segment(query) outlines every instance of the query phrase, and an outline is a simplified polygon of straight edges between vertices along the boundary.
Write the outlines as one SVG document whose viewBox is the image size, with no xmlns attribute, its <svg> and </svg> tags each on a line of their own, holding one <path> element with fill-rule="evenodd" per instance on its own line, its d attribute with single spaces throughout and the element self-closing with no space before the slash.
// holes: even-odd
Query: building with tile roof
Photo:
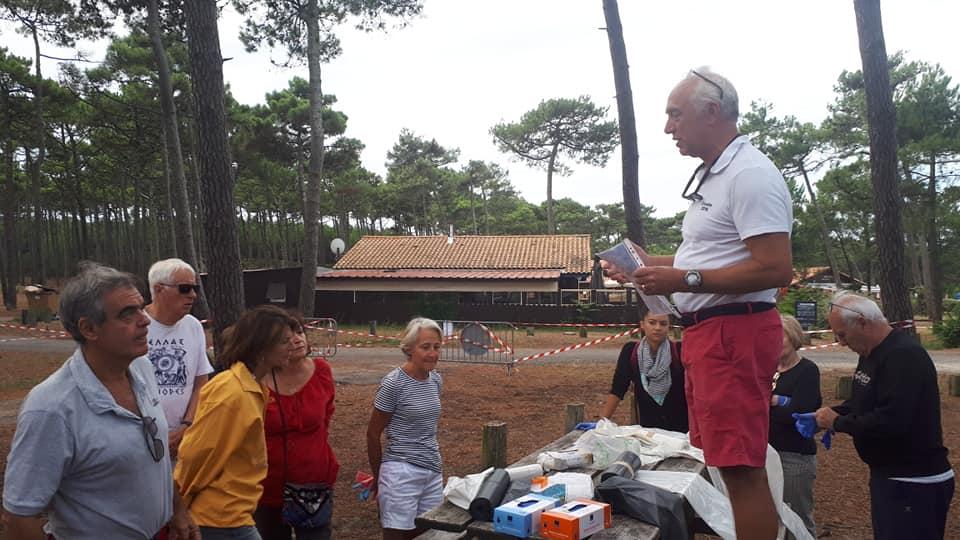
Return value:
<svg viewBox="0 0 960 540">
<path fill-rule="evenodd" d="M 590 235 L 517 235 L 506 236 L 364 236 L 343 255 L 330 272 L 318 274 L 316 282 L 318 313 L 342 319 L 378 318 L 382 320 L 400 320 L 418 312 L 445 311 L 447 319 L 465 315 L 465 306 L 490 305 L 510 306 L 576 304 L 580 289 L 587 288 L 593 267 Z M 590 297 L 588 290 L 584 291 L 587 302 Z"/>
</svg>

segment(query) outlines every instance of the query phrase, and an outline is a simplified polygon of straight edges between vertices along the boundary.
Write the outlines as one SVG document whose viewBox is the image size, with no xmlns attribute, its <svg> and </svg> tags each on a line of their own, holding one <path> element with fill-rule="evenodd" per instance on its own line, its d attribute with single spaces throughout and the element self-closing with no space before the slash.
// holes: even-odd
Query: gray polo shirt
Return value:
<svg viewBox="0 0 960 540">
<path fill-rule="evenodd" d="M 30 391 L 20 410 L 16 432 L 7 461 L 3 489 L 3 507 L 10 513 L 21 516 L 35 516 L 46 511 L 49 517 L 46 532 L 62 540 L 150 539 L 169 521 L 173 512 L 173 487 L 171 466 L 167 451 L 167 424 L 160 404 L 152 365 L 146 357 L 134 359 L 128 370 L 134 393 L 142 414 L 157 419 L 157 437 L 163 441 L 164 456 L 158 463 L 151 456 L 141 418 L 119 406 L 103 384 L 94 376 L 79 347 L 60 369 Z"/>
</svg>

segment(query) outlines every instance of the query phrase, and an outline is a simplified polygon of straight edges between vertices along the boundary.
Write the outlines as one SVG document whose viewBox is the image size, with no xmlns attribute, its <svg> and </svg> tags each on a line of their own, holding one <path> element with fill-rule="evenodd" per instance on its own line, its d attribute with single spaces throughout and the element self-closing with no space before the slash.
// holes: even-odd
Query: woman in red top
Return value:
<svg viewBox="0 0 960 540">
<path fill-rule="evenodd" d="M 295 530 L 297 540 L 326 540 L 330 538 L 333 504 L 332 493 L 339 466 L 329 442 L 329 428 L 334 409 L 335 386 L 331 370 L 324 358 L 309 358 L 303 318 L 297 317 L 299 328 L 294 331 L 294 350 L 288 366 L 274 372 L 275 377 L 264 377 L 271 394 L 265 413 L 265 426 L 268 460 L 268 473 L 263 483 L 264 491 L 254 517 L 263 540 L 291 540 L 291 531 Z M 319 486 L 322 505 L 311 521 L 319 526 L 304 527 L 288 524 L 283 515 L 284 495 L 284 483 Z"/>
</svg>

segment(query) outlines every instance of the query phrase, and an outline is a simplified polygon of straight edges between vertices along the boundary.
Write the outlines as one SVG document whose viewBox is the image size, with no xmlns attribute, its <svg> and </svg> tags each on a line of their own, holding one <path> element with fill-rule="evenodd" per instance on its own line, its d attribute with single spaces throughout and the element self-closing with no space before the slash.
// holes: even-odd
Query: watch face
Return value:
<svg viewBox="0 0 960 540">
<path fill-rule="evenodd" d="M 688 286 L 693 287 L 698 287 L 701 283 L 702 279 L 699 273 L 694 271 L 690 271 L 685 274 L 685 281 Z"/>
</svg>

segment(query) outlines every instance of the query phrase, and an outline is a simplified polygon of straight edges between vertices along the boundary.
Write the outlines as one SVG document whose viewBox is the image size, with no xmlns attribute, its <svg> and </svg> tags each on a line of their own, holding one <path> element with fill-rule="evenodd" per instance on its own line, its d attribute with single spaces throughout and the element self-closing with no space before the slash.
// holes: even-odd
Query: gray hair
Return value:
<svg viewBox="0 0 960 540">
<path fill-rule="evenodd" d="M 690 71 L 683 80 L 695 82 L 691 97 L 697 111 L 702 113 L 710 102 L 718 104 L 721 117 L 735 122 L 739 116 L 739 98 L 736 90 L 727 78 L 713 71 L 707 66 L 703 66 Z"/>
<path fill-rule="evenodd" d="M 68 281 L 60 293 L 59 314 L 63 326 L 76 342 L 82 344 L 86 342 L 78 326 L 80 319 L 86 318 L 96 325 L 102 324 L 106 318 L 103 299 L 111 292 L 121 288 L 125 289 L 129 288 L 138 290 L 139 279 L 132 274 L 93 262 L 81 262 L 79 273 Z"/>
<path fill-rule="evenodd" d="M 192 266 L 181 259 L 177 258 L 170 258 L 155 262 L 150 268 L 148 274 L 148 280 L 151 291 L 155 289 L 156 285 L 162 283 L 168 283 L 172 280 L 175 273 L 181 270 L 188 270 L 196 276 L 196 271 Z"/>
<path fill-rule="evenodd" d="M 862 315 L 866 321 L 887 323 L 888 322 L 878 305 L 871 299 L 855 294 L 849 291 L 840 291 L 831 298 L 831 304 L 839 307 L 838 311 L 845 326 L 848 327 L 855 321 L 857 317 Z"/>
<path fill-rule="evenodd" d="M 443 338 L 443 333 L 437 322 L 429 318 L 417 317 L 409 321 L 399 340 L 401 341 L 400 348 L 407 356 L 410 356 L 410 350 L 416 343 L 421 330 L 432 330 L 436 331 L 439 337 Z"/>
</svg>

